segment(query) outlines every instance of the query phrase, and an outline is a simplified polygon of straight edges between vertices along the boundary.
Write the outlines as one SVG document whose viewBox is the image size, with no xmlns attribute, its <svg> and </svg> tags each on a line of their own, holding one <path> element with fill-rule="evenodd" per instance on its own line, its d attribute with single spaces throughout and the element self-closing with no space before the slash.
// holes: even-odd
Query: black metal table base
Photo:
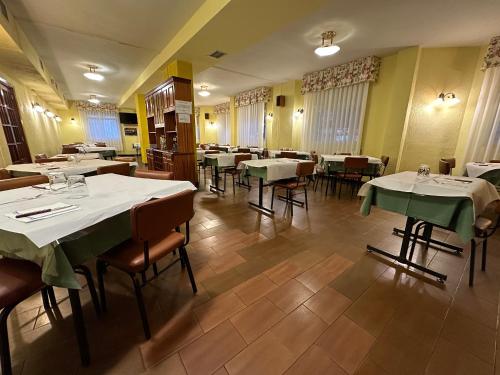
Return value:
<svg viewBox="0 0 500 375">
<path fill-rule="evenodd" d="M 258 204 L 253 202 L 248 202 L 250 206 L 251 207 L 256 209 L 264 213 L 273 214 L 274 214 L 274 210 L 268 208 L 263 205 L 263 189 L 264 185 L 263 178 L 259 178 L 259 188 L 258 193 L 259 195 Z"/>
<path fill-rule="evenodd" d="M 455 254 L 459 254 L 463 252 L 463 248 L 453 245 L 437 240 L 431 238 L 427 238 L 426 234 L 417 236 L 417 242 L 421 244 L 427 244 L 428 242 L 428 247 L 432 248 L 436 250 L 444 251 L 449 252 Z M 393 228 L 393 234 L 402 237 L 404 234 L 404 230 L 397 228 Z M 411 235 L 411 240 L 415 240 L 415 235 L 413 232 Z"/>
<path fill-rule="evenodd" d="M 225 193 L 225 190 L 220 188 L 219 187 L 219 178 L 220 180 L 219 174 L 219 170 L 217 166 L 215 166 L 214 177 L 215 181 L 215 185 L 211 184 L 209 187 L 210 191 L 215 193 L 222 192 L 220 193 Z M 212 182 L 213 184 L 213 179 Z"/>
<path fill-rule="evenodd" d="M 88 343 L 85 325 L 81 303 L 79 294 L 79 290 L 75 289 L 68 289 L 69 296 L 76 335 L 80 353 L 81 362 L 82 366 L 86 367 L 89 366 L 90 362 L 89 344 Z"/>
</svg>

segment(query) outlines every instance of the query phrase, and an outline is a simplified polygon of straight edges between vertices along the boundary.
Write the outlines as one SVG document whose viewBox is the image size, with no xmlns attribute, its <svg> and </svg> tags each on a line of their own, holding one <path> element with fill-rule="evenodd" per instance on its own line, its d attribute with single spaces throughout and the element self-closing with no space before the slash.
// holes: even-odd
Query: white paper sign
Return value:
<svg viewBox="0 0 500 375">
<path fill-rule="evenodd" d="M 191 123 L 191 118 L 189 114 L 184 114 L 180 113 L 182 114 L 178 114 L 178 119 L 179 123 Z"/>
<path fill-rule="evenodd" d="M 192 102 L 190 101 L 175 100 L 175 109 L 176 113 L 181 114 L 187 114 L 191 115 L 192 113 Z"/>
</svg>

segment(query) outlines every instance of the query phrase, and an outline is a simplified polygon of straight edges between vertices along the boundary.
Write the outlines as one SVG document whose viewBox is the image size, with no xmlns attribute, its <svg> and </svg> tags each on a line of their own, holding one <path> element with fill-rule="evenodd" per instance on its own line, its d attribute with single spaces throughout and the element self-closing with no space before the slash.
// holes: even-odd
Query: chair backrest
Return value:
<svg viewBox="0 0 500 375">
<path fill-rule="evenodd" d="M 245 153 L 247 154 L 239 154 L 235 155 L 234 163 L 237 167 L 241 161 L 250 160 L 252 159 L 252 155 L 249 153 Z"/>
<path fill-rule="evenodd" d="M 3 180 L 0 180 L 0 191 L 2 191 L 20 188 L 39 184 L 48 183 L 48 177 L 43 175 L 35 175 L 33 176 L 28 176 L 15 178 L 11 178 Z"/>
<path fill-rule="evenodd" d="M 500 160 L 494 159 L 493 159 L 488 162 L 492 163 L 500 163 Z"/>
<path fill-rule="evenodd" d="M 78 153 L 78 149 L 76 147 L 72 146 L 63 146 L 62 150 L 62 154 L 74 154 Z"/>
<path fill-rule="evenodd" d="M 217 146 L 209 146 L 209 150 L 215 150 L 219 151 L 219 147 Z"/>
<path fill-rule="evenodd" d="M 3 168 L 1 169 L 0 170 L 0 180 L 9 179 L 13 177 L 11 176 L 9 171 Z"/>
<path fill-rule="evenodd" d="M 314 153 L 311 153 L 311 157 L 315 164 L 318 164 L 319 163 L 319 159 L 318 154 Z"/>
<path fill-rule="evenodd" d="M 130 165 L 127 163 L 120 163 L 116 164 L 107 166 L 104 166 L 97 168 L 97 175 L 112 173 L 126 176 L 130 176 Z"/>
<path fill-rule="evenodd" d="M 269 158 L 269 150 L 266 148 L 264 148 L 262 153 L 262 157 L 265 159 Z"/>
<path fill-rule="evenodd" d="M 288 158 L 293 159 L 297 158 L 297 152 L 289 151 L 281 151 L 281 157 L 284 158 Z"/>
<path fill-rule="evenodd" d="M 297 165 L 296 169 L 296 173 L 297 177 L 305 177 L 313 175 L 315 166 L 315 163 L 312 161 L 308 161 L 306 162 L 299 162 Z"/>
<path fill-rule="evenodd" d="M 43 153 L 39 153 L 41 154 L 36 154 L 35 157 L 35 161 L 39 159 L 44 159 L 48 158 L 47 154 Z"/>
<path fill-rule="evenodd" d="M 387 166 L 389 162 L 390 157 L 385 155 L 382 155 L 381 157 L 381 161 L 385 168 L 386 166 L 387 168 Z"/>
<path fill-rule="evenodd" d="M 441 160 L 447 162 L 449 164 L 450 170 L 451 172 L 451 169 L 455 168 L 456 164 L 456 159 L 454 158 L 441 158 Z"/>
<path fill-rule="evenodd" d="M 250 153 L 250 148 L 246 148 L 240 147 L 239 149 L 238 147 L 238 152 L 241 153 Z"/>
<path fill-rule="evenodd" d="M 336 153 L 336 155 L 352 155 L 352 153 L 348 152 L 345 152 L 341 153 Z"/>
<path fill-rule="evenodd" d="M 440 159 L 439 162 L 439 174 L 448 175 L 451 173 L 451 169 L 450 164 L 446 161 L 442 159 Z"/>
<path fill-rule="evenodd" d="M 176 228 L 189 221 L 194 215 L 194 191 L 188 190 L 182 192 L 168 197 L 153 200 L 133 206 L 130 211 L 131 215 L 131 220 L 132 238 L 137 242 L 143 242 L 163 238 Z"/>
<path fill-rule="evenodd" d="M 35 163 L 44 163 L 59 162 L 63 162 L 68 160 L 67 157 L 58 157 L 56 158 L 40 158 L 35 160 Z"/>
<path fill-rule="evenodd" d="M 142 170 L 136 169 L 135 172 L 134 177 L 141 178 L 155 179 L 166 180 L 173 180 L 174 178 L 174 173 L 172 172 L 163 171 L 151 170 Z"/>
<path fill-rule="evenodd" d="M 98 147 L 106 147 L 106 143 L 104 142 L 95 142 L 95 146 Z"/>
<path fill-rule="evenodd" d="M 366 157 L 346 157 L 344 161 L 344 167 L 346 171 L 349 170 L 357 170 L 366 169 L 368 166 L 368 158 Z"/>
<path fill-rule="evenodd" d="M 127 162 L 136 162 L 136 158 L 132 156 L 118 156 L 114 158 L 114 161 Z"/>
</svg>

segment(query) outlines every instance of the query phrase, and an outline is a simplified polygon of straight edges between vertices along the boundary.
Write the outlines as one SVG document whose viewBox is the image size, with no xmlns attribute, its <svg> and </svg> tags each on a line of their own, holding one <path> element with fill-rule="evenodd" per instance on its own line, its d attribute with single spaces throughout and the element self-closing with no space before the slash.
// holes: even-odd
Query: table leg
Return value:
<svg viewBox="0 0 500 375">
<path fill-rule="evenodd" d="M 401 246 L 399 255 L 395 255 L 386 251 L 376 248 L 370 245 L 367 245 L 367 252 L 373 252 L 385 256 L 398 262 L 412 267 L 421 271 L 429 274 L 437 278 L 439 282 L 443 282 L 447 279 L 447 275 L 442 274 L 416 263 L 414 263 L 410 260 L 408 260 L 408 249 L 411 241 L 413 237 L 412 232 L 413 228 L 417 220 L 411 217 L 408 217 L 406 222 L 405 229 L 403 233 L 403 240 Z"/>
<path fill-rule="evenodd" d="M 211 167 L 215 169 L 214 176 L 215 174 L 215 185 L 213 185 L 213 180 L 212 183 L 210 186 L 210 191 L 215 192 L 220 192 L 224 193 L 225 191 L 224 189 L 220 189 L 219 186 L 219 170 L 218 166 Z"/>
<path fill-rule="evenodd" d="M 437 240 L 431 238 L 432 229 L 432 225 L 428 225 L 424 231 L 423 235 L 417 235 L 417 241 L 420 243 L 425 243 L 427 248 L 428 247 L 432 248 L 436 250 L 443 251 L 457 255 L 463 252 L 463 248 L 453 245 Z M 402 236 L 404 235 L 404 230 L 397 228 L 393 228 L 393 235 Z M 416 236 L 412 232 L 411 237 L 412 241 Z"/>
<path fill-rule="evenodd" d="M 68 289 L 68 292 L 71 305 L 74 324 L 76 334 L 80 353 L 81 362 L 82 366 L 87 367 L 90 363 L 90 357 L 89 348 L 81 303 L 79 294 L 79 290 L 75 289 Z"/>
<path fill-rule="evenodd" d="M 258 204 L 252 202 L 248 202 L 251 207 L 255 208 L 268 213 L 274 214 L 274 211 L 263 206 L 263 189 L 264 185 L 262 176 L 259 179 L 259 188 L 258 192 L 259 196 L 258 200 Z"/>
</svg>

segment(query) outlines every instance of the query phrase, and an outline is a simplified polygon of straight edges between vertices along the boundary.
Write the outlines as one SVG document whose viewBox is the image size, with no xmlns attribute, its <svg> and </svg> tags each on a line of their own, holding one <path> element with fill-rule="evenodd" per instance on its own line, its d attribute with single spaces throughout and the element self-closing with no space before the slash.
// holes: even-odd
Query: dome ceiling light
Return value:
<svg viewBox="0 0 500 375">
<path fill-rule="evenodd" d="M 335 54 L 340 51 L 340 47 L 338 45 L 334 45 L 333 42 L 333 38 L 335 37 L 336 33 L 333 31 L 328 31 L 323 33 L 322 34 L 322 43 L 321 47 L 316 48 L 314 52 L 319 56 L 321 57 L 328 56 Z"/>
<path fill-rule="evenodd" d="M 200 86 L 201 90 L 201 91 L 198 92 L 198 95 L 205 97 L 209 96 L 210 94 L 210 92 L 208 90 L 208 86 L 206 85 L 202 85 Z"/>
<path fill-rule="evenodd" d="M 83 74 L 87 79 L 96 81 L 100 81 L 104 80 L 104 76 L 98 73 L 96 73 L 97 67 L 98 66 L 93 65 L 89 65 L 89 72 L 87 72 Z"/>
</svg>

